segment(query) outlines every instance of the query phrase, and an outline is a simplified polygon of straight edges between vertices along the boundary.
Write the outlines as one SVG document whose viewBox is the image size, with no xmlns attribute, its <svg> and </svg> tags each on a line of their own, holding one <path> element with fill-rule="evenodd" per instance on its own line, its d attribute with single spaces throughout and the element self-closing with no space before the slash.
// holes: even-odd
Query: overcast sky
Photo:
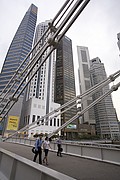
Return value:
<svg viewBox="0 0 120 180">
<path fill-rule="evenodd" d="M 120 53 L 117 44 L 117 35 L 120 31 L 120 0 L 91 0 L 85 9 L 67 33 L 67 36 L 72 39 L 73 43 L 74 56 L 75 70 L 75 74 L 76 76 L 78 62 L 77 55 L 77 50 L 76 46 L 84 46 L 88 47 L 90 56 L 91 59 L 97 57 L 99 57 L 104 65 L 108 76 L 113 73 L 120 69 L 120 59 L 119 55 Z M 63 4 L 66 0 L 8 0 L 0 0 L 0 58 L 0 70 L 1 70 L 6 54 L 13 38 L 22 19 L 29 7 L 32 3 L 38 7 L 38 13 L 37 24 L 46 20 L 52 19 Z M 119 120 L 120 120 L 120 87 L 118 91 L 112 93 L 113 102 L 116 109 Z M 120 81 L 120 77 L 118 80 Z"/>
</svg>

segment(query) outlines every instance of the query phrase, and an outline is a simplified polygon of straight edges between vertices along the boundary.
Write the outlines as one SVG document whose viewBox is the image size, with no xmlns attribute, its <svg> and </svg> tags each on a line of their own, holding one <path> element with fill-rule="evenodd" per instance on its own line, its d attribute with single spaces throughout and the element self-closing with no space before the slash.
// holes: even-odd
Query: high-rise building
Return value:
<svg viewBox="0 0 120 180">
<path fill-rule="evenodd" d="M 31 4 L 31 5 L 23 18 L 19 26 L 15 35 L 9 48 L 3 65 L 0 76 L 0 92 L 2 92 L 5 87 L 8 83 L 19 66 L 25 58 L 31 49 L 36 25 L 37 17 L 37 8 L 35 5 Z M 14 106 L 9 112 L 4 122 L 4 130 L 2 131 L 5 131 L 6 135 L 12 133 L 11 131 L 17 130 L 18 129 L 7 128 L 7 130 L 6 130 L 6 126 L 10 118 L 15 116 L 18 119 L 20 119 L 21 110 L 22 106 L 23 97 L 20 97 L 18 101 Z M 0 109 L 2 106 L 1 104 L 1 106 Z"/>
<path fill-rule="evenodd" d="M 72 42 L 68 37 L 64 37 L 60 42 L 57 48 L 57 50 L 53 51 L 51 55 L 49 57 L 44 63 L 31 81 L 27 89 L 26 99 L 25 108 L 23 108 L 24 114 L 21 119 L 25 122 L 29 122 L 29 124 L 42 117 L 48 113 L 56 109 L 61 105 L 67 102 L 73 98 L 75 98 L 75 83 L 74 72 L 73 61 L 72 46 Z M 76 107 L 75 107 L 65 112 L 63 116 L 50 117 L 48 122 L 46 123 L 44 118 L 42 121 L 44 124 L 33 129 L 28 132 L 29 136 L 32 136 L 33 134 L 40 133 L 50 133 L 54 130 L 56 129 L 72 117 L 77 114 Z M 48 27 L 48 23 L 51 21 L 46 21 L 39 24 L 36 29 L 35 37 L 35 41 L 34 43 L 40 39 Z M 72 134 L 73 137 L 78 131 L 78 120 L 77 120 L 71 124 L 63 130 L 64 134 L 64 135 L 69 134 L 69 138 Z M 39 46 L 42 46 L 47 40 L 46 36 L 42 38 L 40 43 L 34 51 L 33 54 L 39 51 Z M 35 70 L 46 56 L 49 50 L 50 49 L 48 49 L 41 58 L 38 62 L 38 63 L 34 69 L 35 72 Z"/>
<path fill-rule="evenodd" d="M 32 45 L 34 34 L 36 24 L 37 16 L 37 8 L 36 6 L 32 4 L 26 13 L 21 22 L 15 35 L 9 48 L 3 65 L 0 76 L 0 92 L 2 92 L 2 91 L 9 81 L 21 63 L 25 58 L 27 54 L 28 54 L 32 47 Z"/>
<path fill-rule="evenodd" d="M 54 102 L 54 87 L 55 69 L 56 55 L 56 51 L 54 51 L 44 63 L 40 69 L 36 74 L 34 77 L 31 81 L 28 88 L 27 93 L 27 97 L 25 98 L 29 99 L 33 97 L 41 99 L 46 101 L 46 113 L 50 112 L 49 111 L 49 106 L 50 102 Z M 48 23 L 51 22 L 47 20 L 47 21 L 40 23 L 37 26 L 35 35 L 34 44 L 41 38 L 43 34 L 46 30 L 48 27 Z M 38 66 L 45 57 L 46 56 L 48 52 L 46 51 L 42 57 L 38 62 L 36 66 L 33 71 L 35 71 Z M 45 43 L 47 39 L 45 37 L 41 39 L 41 46 Z M 34 50 L 33 55 L 39 50 L 38 47 Z"/>
<path fill-rule="evenodd" d="M 89 52 L 87 47 L 79 46 L 77 46 L 78 60 L 79 67 L 78 72 L 79 77 L 80 93 L 81 94 L 85 93 L 91 86 L 90 75 L 89 68 L 90 70 L 90 59 Z M 94 109 L 92 108 L 90 109 L 86 112 L 84 114 L 82 118 L 81 123 L 85 123 L 93 125 L 95 124 Z M 85 109 L 85 108 L 90 105 L 93 101 L 91 96 L 81 101 L 81 110 Z"/>
<path fill-rule="evenodd" d="M 35 75 L 27 87 L 25 96 L 26 96 L 22 112 L 21 121 L 20 127 L 21 126 L 22 127 L 26 125 L 26 124 L 30 124 L 40 118 L 44 116 L 50 112 L 53 111 L 59 107 L 60 107 L 60 104 L 56 103 L 54 103 L 54 89 L 55 69 L 56 55 L 56 51 L 53 51 L 51 54 L 44 63 L 39 70 Z M 55 130 L 61 125 L 60 116 L 55 117 L 51 117 L 42 120 L 43 125 L 39 126 L 28 131 L 28 136 L 30 137 L 36 134 L 41 134 L 39 133 L 47 134 L 51 133 Z M 51 21 L 45 20 L 47 21 L 38 24 L 36 29 L 34 41 L 34 45 L 41 37 L 41 40 L 39 44 L 34 50 L 32 56 L 34 56 L 38 51 L 39 53 L 39 48 L 43 46 L 43 44 L 47 41 L 47 37 L 46 36 L 42 37 L 44 33 L 48 27 L 48 23 Z M 29 78 L 34 71 L 35 73 L 36 68 L 40 65 L 41 61 L 43 61 L 47 54 L 49 50 L 48 48 L 42 57 L 41 57 L 34 68 L 31 72 Z M 48 120 L 48 122 L 47 123 L 44 121 Z"/>
<path fill-rule="evenodd" d="M 120 51 L 120 33 L 118 33 L 117 36 L 118 42 L 117 43 Z"/>
<path fill-rule="evenodd" d="M 95 105 L 94 108 L 96 122 L 96 126 L 97 134 L 101 136 L 103 138 L 114 138 L 119 136 L 119 129 L 118 122 L 115 109 L 113 105 L 112 99 L 110 94 L 109 96 L 108 96 L 104 99 Z M 93 86 L 99 83 L 107 78 L 107 76 L 105 70 L 104 65 L 98 57 L 91 60 L 90 61 L 90 68 L 91 82 L 92 86 Z M 95 100 L 101 96 L 102 95 L 109 90 L 109 85 L 107 85 L 93 95 L 93 100 Z"/>
<path fill-rule="evenodd" d="M 56 66 L 55 85 L 55 102 L 56 102 L 62 105 L 72 99 L 75 98 L 76 95 L 75 90 L 75 84 L 74 69 L 73 60 L 72 41 L 68 37 L 64 36 L 59 43 L 59 44 L 56 51 Z M 75 137 L 78 132 L 78 120 L 76 120 L 70 124 L 71 125 L 67 127 L 62 130 L 63 135 L 65 135 L 69 138 Z M 76 107 L 73 107 L 73 108 L 65 112 L 61 117 L 61 124 L 63 124 L 76 114 Z M 70 127 L 72 128 L 69 128 Z"/>
</svg>

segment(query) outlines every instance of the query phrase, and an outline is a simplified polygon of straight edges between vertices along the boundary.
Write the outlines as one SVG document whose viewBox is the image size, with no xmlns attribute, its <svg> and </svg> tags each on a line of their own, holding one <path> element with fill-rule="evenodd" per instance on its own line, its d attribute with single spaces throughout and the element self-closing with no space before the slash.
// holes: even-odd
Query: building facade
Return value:
<svg viewBox="0 0 120 180">
<path fill-rule="evenodd" d="M 117 42 L 119 50 L 120 50 L 120 33 L 118 33 L 117 36 L 118 42 Z"/>
<path fill-rule="evenodd" d="M 45 113 L 49 113 L 49 106 L 50 102 L 54 102 L 54 85 L 55 71 L 56 55 L 56 51 L 54 51 L 44 63 L 31 81 L 28 88 L 27 93 L 27 95 L 26 100 L 31 98 L 34 97 L 41 99 L 46 101 L 47 108 L 46 109 L 48 112 Z M 48 23 L 51 21 L 44 21 L 46 22 L 39 23 L 37 26 L 35 35 L 34 44 L 41 38 L 43 34 L 46 30 L 48 27 Z M 36 66 L 33 71 L 35 71 L 38 66 L 45 57 L 46 56 L 48 52 L 46 51 L 42 57 L 38 62 Z M 47 40 L 45 37 L 41 39 L 40 45 L 42 46 Z M 39 51 L 39 49 L 37 46 L 33 53 L 33 55 Z"/>
<path fill-rule="evenodd" d="M 19 66 L 25 58 L 31 49 L 32 48 L 32 44 L 34 35 L 35 27 L 36 27 L 37 13 L 37 8 L 36 6 L 32 4 L 26 13 L 21 22 L 14 37 L 10 46 L 7 53 L 2 69 L 0 75 L 0 92 L 2 92 L 2 91 L 5 87 L 15 72 Z"/>
<path fill-rule="evenodd" d="M 79 68 L 78 70 L 79 80 L 80 94 L 82 94 L 86 92 L 91 86 L 90 75 L 90 70 L 89 72 L 90 66 L 90 58 L 88 48 L 83 46 L 77 46 L 78 60 Z M 81 124 L 84 123 L 92 125 L 95 125 L 95 123 L 94 110 L 92 107 L 91 109 L 84 113 L 84 114 L 81 120 Z M 82 98 L 81 103 L 81 110 L 85 109 L 90 104 L 94 101 L 93 100 L 91 96 L 83 100 Z"/>
<path fill-rule="evenodd" d="M 114 108 L 111 96 L 111 94 L 104 99 L 95 105 L 94 108 L 96 122 L 96 126 L 97 134 L 101 136 L 101 138 L 113 138 L 113 139 L 119 136 L 119 131 L 118 120 L 116 114 L 115 108 Z M 91 60 L 90 61 L 90 68 L 91 82 L 92 86 L 93 86 L 99 83 L 107 78 L 107 76 L 105 70 L 104 65 L 98 57 Z M 93 95 L 93 100 L 95 100 L 101 96 L 102 95 L 109 90 L 109 85 L 107 85 Z"/>
<path fill-rule="evenodd" d="M 75 88 L 75 84 L 74 69 L 73 60 L 72 41 L 68 37 L 64 36 L 59 43 L 59 44 L 56 51 L 56 64 L 55 83 L 55 102 L 60 104 L 62 105 L 67 102 L 76 97 Z M 62 135 L 67 137 L 68 138 L 73 138 L 77 135 L 78 129 L 78 120 L 75 120 L 75 121 L 71 123 L 71 125 L 67 127 L 62 130 Z M 73 108 L 69 110 L 62 114 L 61 119 L 61 124 L 63 124 L 70 119 L 75 115 L 76 115 L 77 110 L 76 107 L 73 107 Z M 71 128 L 68 127 L 73 127 L 73 129 Z"/>
<path fill-rule="evenodd" d="M 34 135 L 41 134 L 47 135 L 51 133 L 61 126 L 61 120 L 60 115 L 56 116 L 52 115 L 45 119 L 44 117 L 42 120 L 43 121 L 37 122 L 33 125 L 32 126 L 31 124 L 38 120 L 44 116 L 46 115 L 46 101 L 38 98 L 33 97 L 31 98 L 25 102 L 24 106 L 24 110 L 22 118 L 23 118 L 23 125 L 25 126 L 27 125 L 31 125 L 30 127 L 26 132 L 26 134 L 29 138 L 33 138 Z M 56 109 L 60 107 L 60 105 L 56 103 L 52 102 L 51 101 L 50 110 L 51 112 L 56 110 Z M 59 133 L 58 133 L 59 135 L 61 134 Z"/>
<path fill-rule="evenodd" d="M 32 3 L 28 10 L 25 14 L 21 22 L 13 39 L 7 53 L 2 69 L 0 75 L 0 93 L 1 93 L 10 80 L 17 69 L 22 62 L 25 58 L 29 52 L 31 50 L 33 41 L 34 33 L 36 25 L 37 17 L 37 7 L 34 5 Z M 17 119 L 20 119 L 21 111 L 22 107 L 23 97 L 20 97 L 18 101 L 10 111 L 5 119 L 3 124 L 1 125 L 5 127 L 3 128 L 2 126 L 3 131 L 2 133 L 4 133 L 4 132 L 10 134 L 10 130 L 12 132 L 14 131 L 14 127 L 13 129 L 10 129 L 6 132 L 6 127 L 8 123 L 9 116 L 15 116 L 19 118 Z M 9 93 L 13 93 L 15 91 L 13 90 Z M 3 108 L 1 104 L 0 107 L 1 110 Z M 18 111 L 14 111 L 15 109 L 19 109 Z"/>
<path fill-rule="evenodd" d="M 20 128 L 26 125 L 26 121 L 29 125 L 30 124 L 34 121 L 31 119 L 37 120 L 37 117 L 42 117 L 49 113 L 49 112 L 53 111 L 59 107 L 60 107 L 60 104 L 54 102 L 54 91 L 55 71 L 56 55 L 56 51 L 54 51 L 47 59 L 36 74 L 35 75 L 29 84 L 26 90 L 25 98 L 22 112 Z M 29 131 L 28 132 L 28 136 L 30 137 L 36 134 L 37 133 L 41 133 L 45 134 L 45 133 L 49 134 L 50 133 L 61 125 L 60 116 L 56 117 L 49 117 L 48 119 L 44 119 L 43 125 L 36 127 Z M 34 41 L 34 45 L 41 37 L 41 40 L 39 44 L 35 49 L 33 52 L 32 56 L 33 56 L 37 53 L 39 53 L 39 48 L 43 46 L 43 44 L 47 41 L 47 37 L 46 36 L 42 37 L 44 33 L 48 27 L 49 20 L 45 20 L 47 21 L 38 24 L 36 29 Z M 31 73 L 32 74 L 40 64 L 42 60 L 46 57 L 49 50 L 48 48 L 47 50 L 38 62 Z M 47 124 L 45 121 L 48 120 Z M 37 107 L 35 109 L 34 105 L 35 106 Z M 27 106 L 28 107 L 30 108 L 28 110 Z"/>
</svg>

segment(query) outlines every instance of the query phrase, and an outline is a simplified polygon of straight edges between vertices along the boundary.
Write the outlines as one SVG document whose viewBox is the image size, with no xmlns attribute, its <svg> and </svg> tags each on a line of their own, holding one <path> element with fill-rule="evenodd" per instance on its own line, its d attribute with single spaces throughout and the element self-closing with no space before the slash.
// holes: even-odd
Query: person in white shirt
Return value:
<svg viewBox="0 0 120 180">
<path fill-rule="evenodd" d="M 47 163 L 45 164 L 48 165 L 48 156 L 49 148 L 51 148 L 52 149 L 50 145 L 50 141 L 49 141 L 48 137 L 46 137 L 44 143 L 43 144 L 43 148 L 45 155 L 45 157 L 43 159 L 43 163 Z"/>
</svg>

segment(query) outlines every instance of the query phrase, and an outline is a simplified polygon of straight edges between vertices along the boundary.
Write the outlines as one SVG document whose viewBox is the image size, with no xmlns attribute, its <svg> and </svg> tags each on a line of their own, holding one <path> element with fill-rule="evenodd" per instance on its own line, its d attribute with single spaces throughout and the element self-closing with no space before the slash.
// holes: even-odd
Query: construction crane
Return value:
<svg viewBox="0 0 120 180">
<path fill-rule="evenodd" d="M 49 24 L 49 26 L 37 43 L 35 45 L 21 64 L 13 76 L 0 95 L 0 101 L 3 107 L 0 113 L 0 115 L 2 118 L 1 122 L 5 120 L 4 119 L 10 110 L 18 100 L 21 95 L 25 89 L 31 81 L 35 75 L 48 58 L 52 52 L 56 49 L 58 44 L 63 37 L 75 21 L 85 8 L 90 1 L 91 0 L 67 0 L 63 5 L 52 21 Z M 96 92 L 100 89 L 116 79 L 120 75 L 120 71 L 117 71 L 117 72 L 111 75 L 105 80 L 93 87 L 92 87 L 87 91 L 83 94 L 76 97 L 63 105 L 57 109 L 47 114 L 43 117 L 24 127 L 18 131 L 17 131 L 10 136 L 9 137 L 16 135 L 19 132 L 27 131 L 31 128 L 35 128 L 36 127 L 38 122 L 39 122 L 39 126 L 43 124 L 42 119 L 46 119 L 45 123 L 50 120 L 50 116 L 54 117 L 60 115 L 72 107 L 77 105 L 79 101 L 83 100 L 89 96 L 90 96 Z M 51 137 L 59 131 L 61 130 L 76 119 L 83 115 L 83 114 L 96 104 L 114 91 L 117 90 L 120 85 L 120 83 L 119 83 L 115 85 L 106 93 L 92 103 L 86 108 L 79 112 L 73 117 L 68 121 L 52 133 L 48 135 Z M 47 50 L 47 55 L 40 62 L 40 63 L 37 68 L 33 71 L 33 70 L 38 62 L 42 57 L 45 53 Z M 45 36 L 47 40 L 46 40 L 42 46 L 41 42 L 42 38 L 44 38 Z M 33 55 L 34 50 L 36 52 L 33 57 Z M 30 59 L 30 61 L 27 60 Z"/>
</svg>

